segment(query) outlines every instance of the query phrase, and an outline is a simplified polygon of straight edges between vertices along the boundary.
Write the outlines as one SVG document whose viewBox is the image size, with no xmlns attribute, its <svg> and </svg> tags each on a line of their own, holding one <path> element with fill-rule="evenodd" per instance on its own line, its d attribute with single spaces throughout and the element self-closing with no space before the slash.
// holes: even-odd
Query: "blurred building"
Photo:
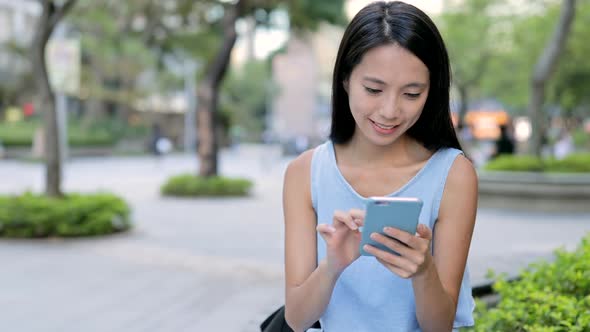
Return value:
<svg viewBox="0 0 590 332">
<path fill-rule="evenodd" d="M 30 22 L 35 22 L 41 11 L 40 3 L 36 1 L 18 0 L 20 1 L 8 0 L 0 0 L 0 43 L 4 43 L 8 41 L 13 41 L 18 44 L 23 45 L 27 45 L 31 42 L 34 35 L 35 26 Z"/>
<path fill-rule="evenodd" d="M 41 7 L 39 2 L 31 0 L 0 0 L 0 82 L 5 82 L 13 79 L 28 70 L 29 60 L 14 55 L 21 52 L 29 46 L 34 36 L 35 26 L 32 22 L 35 22 L 41 11 Z M 23 53 L 28 55 L 28 52 Z"/>
<path fill-rule="evenodd" d="M 269 127 L 275 138 L 280 142 L 286 145 L 293 144 L 298 138 L 300 142 L 305 141 L 310 145 L 314 145 L 326 139 L 329 132 L 331 112 L 331 83 L 333 66 L 343 29 L 325 24 L 324 23 L 316 33 L 308 35 L 303 39 L 294 35 L 289 39 L 285 52 L 277 55 L 273 59 L 273 81 L 278 85 L 278 94 L 274 97 L 270 119 Z"/>
<path fill-rule="evenodd" d="M 318 68 L 313 50 L 308 42 L 298 38 L 293 37 L 288 42 L 285 53 L 276 55 L 273 60 L 272 64 L 273 78 L 278 86 L 279 93 L 274 99 L 272 116 L 270 122 L 271 129 L 276 139 L 282 142 L 289 142 L 301 137 L 309 138 L 315 135 L 313 124 L 315 107 L 316 109 Z"/>
</svg>

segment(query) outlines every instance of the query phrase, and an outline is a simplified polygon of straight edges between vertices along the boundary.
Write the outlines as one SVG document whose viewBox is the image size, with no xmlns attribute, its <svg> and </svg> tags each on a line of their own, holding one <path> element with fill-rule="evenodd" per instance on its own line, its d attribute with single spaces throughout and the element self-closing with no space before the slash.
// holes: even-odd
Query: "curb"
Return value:
<svg viewBox="0 0 590 332">
<path fill-rule="evenodd" d="M 478 286 L 472 287 L 472 296 L 476 299 L 478 299 L 484 302 L 487 308 L 494 307 L 499 303 L 500 299 L 499 294 L 495 293 L 493 289 L 493 284 L 496 282 L 490 282 Z M 507 278 L 507 281 L 510 283 L 518 281 L 521 279 L 519 275 L 515 277 Z"/>
</svg>

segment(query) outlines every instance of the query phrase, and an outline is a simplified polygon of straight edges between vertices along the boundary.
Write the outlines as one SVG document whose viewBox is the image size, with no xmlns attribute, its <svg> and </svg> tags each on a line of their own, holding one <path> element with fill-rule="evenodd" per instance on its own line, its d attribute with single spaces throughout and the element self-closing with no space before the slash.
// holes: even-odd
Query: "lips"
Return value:
<svg viewBox="0 0 590 332">
<path fill-rule="evenodd" d="M 376 122 L 370 119 L 369 120 L 373 127 L 377 132 L 381 134 L 388 135 L 394 133 L 399 125 L 387 125 L 379 123 Z"/>
</svg>

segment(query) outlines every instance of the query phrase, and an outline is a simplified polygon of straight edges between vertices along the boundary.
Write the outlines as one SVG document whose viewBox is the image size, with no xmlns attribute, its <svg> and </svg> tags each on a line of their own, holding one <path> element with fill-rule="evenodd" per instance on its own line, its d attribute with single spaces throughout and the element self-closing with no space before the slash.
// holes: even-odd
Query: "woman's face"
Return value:
<svg viewBox="0 0 590 332">
<path fill-rule="evenodd" d="M 391 144 L 405 133 L 419 118 L 427 98 L 429 90 L 429 71 L 422 61 L 410 52 L 396 44 L 388 44 L 371 49 L 365 53 L 360 63 L 354 68 L 348 80 L 343 83 L 348 94 L 350 108 L 356 123 L 354 136 L 363 135 L 372 143 L 382 146 Z"/>
</svg>

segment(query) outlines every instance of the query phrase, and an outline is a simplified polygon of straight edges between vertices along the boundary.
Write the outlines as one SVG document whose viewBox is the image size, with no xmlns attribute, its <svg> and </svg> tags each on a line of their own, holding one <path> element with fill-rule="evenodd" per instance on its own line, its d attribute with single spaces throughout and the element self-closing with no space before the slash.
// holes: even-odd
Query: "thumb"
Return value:
<svg viewBox="0 0 590 332">
<path fill-rule="evenodd" d="M 418 236 L 425 239 L 430 240 L 432 239 L 432 233 L 431 229 L 427 226 L 423 224 L 419 224 L 417 228 L 417 232 Z"/>
</svg>

